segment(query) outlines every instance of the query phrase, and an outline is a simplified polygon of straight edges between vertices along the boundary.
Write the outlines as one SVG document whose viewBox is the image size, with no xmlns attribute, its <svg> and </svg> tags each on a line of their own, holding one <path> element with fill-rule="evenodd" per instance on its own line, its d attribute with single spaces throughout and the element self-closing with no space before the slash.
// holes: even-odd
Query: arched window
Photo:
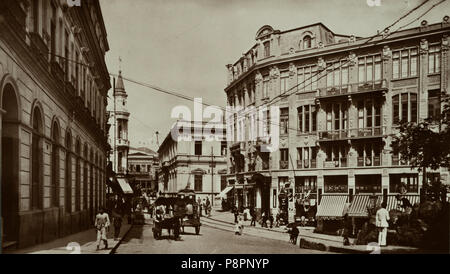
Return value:
<svg viewBox="0 0 450 274">
<path fill-rule="evenodd" d="M 43 163 L 42 154 L 41 135 L 43 131 L 42 115 L 40 110 L 37 106 L 33 112 L 33 118 L 32 149 L 32 176 L 31 195 L 30 193 L 31 201 L 31 209 L 42 209 L 42 161 Z"/>
<path fill-rule="evenodd" d="M 20 143 L 19 136 L 19 121 L 20 105 L 16 91 L 12 84 L 9 83 L 5 85 L 2 92 L 0 89 L 1 101 L 0 108 L 4 110 L 1 121 L 1 174 L 0 183 L 2 230 L 2 240 L 11 241 L 17 241 L 18 235 L 19 220 L 16 217 L 19 210 L 19 186 L 20 182 L 19 177 L 19 147 Z M 5 78 L 5 84 L 6 82 L 8 78 Z"/>
<path fill-rule="evenodd" d="M 311 46 L 311 37 L 308 35 L 304 37 L 303 40 L 303 49 L 307 49 L 311 48 L 312 44 Z"/>
<path fill-rule="evenodd" d="M 89 199 L 90 219 L 93 220 L 94 214 L 94 177 L 93 170 L 94 172 L 93 164 L 94 156 L 92 148 L 91 147 L 90 154 L 90 158 L 89 156 L 90 161 L 89 170 L 90 168 L 89 175 Z"/>
<path fill-rule="evenodd" d="M 84 207 L 82 207 L 86 210 L 88 207 L 88 146 L 86 143 L 84 146 L 84 156 L 83 175 L 83 203 Z"/>
<path fill-rule="evenodd" d="M 120 124 L 118 127 L 118 138 L 121 139 L 122 139 L 122 127 Z"/>
<path fill-rule="evenodd" d="M 52 136 L 52 144 L 51 167 L 52 170 L 51 173 L 52 178 L 51 183 L 51 206 L 55 207 L 59 207 L 59 182 L 60 178 L 59 173 L 60 166 L 59 164 L 60 160 L 59 155 L 59 140 L 60 132 L 58 124 L 55 121 L 53 125 Z"/>
<path fill-rule="evenodd" d="M 66 146 L 65 168 L 65 211 L 69 214 L 72 210 L 72 179 L 71 150 L 72 144 L 70 131 L 66 129 L 65 147 Z"/>
<path fill-rule="evenodd" d="M 94 205 L 96 212 L 98 209 L 98 204 L 99 206 L 98 199 L 98 171 L 97 166 L 98 156 L 96 151 L 94 161 L 93 166 L 94 164 Z"/>
<path fill-rule="evenodd" d="M 76 161 L 75 168 L 76 166 L 75 175 L 75 210 L 80 212 L 81 208 L 81 161 L 80 163 L 81 159 L 80 160 L 81 154 L 81 145 L 79 140 L 77 140 L 75 148 L 76 160 Z"/>
</svg>

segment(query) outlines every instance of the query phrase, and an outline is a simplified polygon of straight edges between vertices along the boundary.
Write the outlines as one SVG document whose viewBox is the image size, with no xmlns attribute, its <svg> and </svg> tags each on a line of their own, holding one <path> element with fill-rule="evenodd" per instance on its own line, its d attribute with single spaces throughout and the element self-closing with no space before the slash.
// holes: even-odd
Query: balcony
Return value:
<svg viewBox="0 0 450 274">
<path fill-rule="evenodd" d="M 319 132 L 319 141 L 328 141 L 343 140 L 357 138 L 365 138 L 378 137 L 382 137 L 384 132 L 384 127 L 378 126 L 376 127 L 365 128 L 357 129 L 351 129 L 331 130 L 323 131 Z"/>
<path fill-rule="evenodd" d="M 288 169 L 289 167 L 289 162 L 287 161 L 280 161 L 280 169 Z"/>
<path fill-rule="evenodd" d="M 316 160 L 310 160 L 307 159 L 303 160 L 297 160 L 297 168 L 299 169 L 306 168 L 304 169 L 311 168 L 316 168 Z"/>
<path fill-rule="evenodd" d="M 350 94 L 350 89 L 348 86 L 345 86 L 341 87 L 332 87 L 321 89 L 319 89 L 319 98 L 325 98 L 338 96 L 347 95 L 349 92 Z"/>
<path fill-rule="evenodd" d="M 340 130 L 333 130 L 323 131 L 319 132 L 319 139 L 323 141 L 343 140 L 349 138 L 349 130 L 347 129 L 344 129 Z"/>
<path fill-rule="evenodd" d="M 357 160 L 357 166 L 360 167 L 366 167 L 377 166 L 381 166 L 381 157 L 379 156 L 375 156 L 371 157 L 358 157 Z"/>
<path fill-rule="evenodd" d="M 56 79 L 60 81 L 64 81 L 64 72 L 61 66 L 58 62 L 54 61 L 52 61 L 51 64 L 51 70 L 52 74 Z"/>
<path fill-rule="evenodd" d="M 381 137 L 383 134 L 383 128 L 379 126 L 377 127 L 365 128 L 359 129 L 355 129 L 351 131 L 351 137 Z"/>
<path fill-rule="evenodd" d="M 325 89 L 320 89 L 318 99 L 322 99 L 327 98 L 340 96 L 353 95 L 361 93 L 375 92 L 380 91 L 384 93 L 388 90 L 387 87 L 387 83 L 386 79 L 382 79 L 382 80 L 360 83 L 348 85 L 343 86 L 329 87 Z"/>
<path fill-rule="evenodd" d="M 341 158 L 336 158 L 333 160 L 328 160 L 324 161 L 324 168 L 332 168 L 347 167 L 347 158 L 343 157 Z"/>
<path fill-rule="evenodd" d="M 362 83 L 358 83 L 358 85 L 357 89 L 355 89 L 357 93 L 362 93 L 378 91 L 387 91 L 387 81 L 384 79 L 374 82 L 374 81 Z"/>
<path fill-rule="evenodd" d="M 116 142 L 116 146 L 119 147 L 128 147 L 129 145 L 129 140 L 121 139 L 117 139 Z"/>
</svg>

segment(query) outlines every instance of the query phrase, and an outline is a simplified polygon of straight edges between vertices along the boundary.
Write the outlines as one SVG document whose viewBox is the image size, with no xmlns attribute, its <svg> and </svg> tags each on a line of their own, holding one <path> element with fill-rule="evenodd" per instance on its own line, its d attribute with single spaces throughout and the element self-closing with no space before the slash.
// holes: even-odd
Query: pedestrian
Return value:
<svg viewBox="0 0 450 274">
<path fill-rule="evenodd" d="M 378 242 L 379 246 L 387 246 L 386 240 L 387 236 L 387 229 L 389 225 L 388 222 L 390 220 L 389 213 L 386 209 L 386 202 L 383 202 L 380 209 L 376 212 L 376 225 L 379 231 Z"/>
<path fill-rule="evenodd" d="M 120 231 L 122 223 L 122 216 L 120 210 L 119 212 L 117 208 L 113 211 L 113 215 L 114 233 L 114 240 L 118 240 L 120 233 Z"/>
<path fill-rule="evenodd" d="M 199 216 L 202 217 L 202 202 L 200 198 L 201 197 L 198 197 L 197 202 L 198 206 Z"/>
<path fill-rule="evenodd" d="M 203 199 L 202 202 L 202 206 L 204 210 L 205 214 L 205 216 L 209 216 L 208 215 L 206 204 L 206 199 Z"/>
<path fill-rule="evenodd" d="M 290 242 L 295 245 L 296 245 L 297 240 L 299 233 L 299 231 L 296 224 L 294 224 L 292 228 L 290 230 Z"/>
<path fill-rule="evenodd" d="M 274 219 L 272 214 L 270 212 L 269 214 L 270 228 L 273 228 Z"/>
<path fill-rule="evenodd" d="M 97 250 L 101 249 L 100 248 L 101 241 L 104 241 L 105 249 L 108 249 L 108 245 L 107 236 L 106 234 L 110 224 L 109 216 L 108 215 L 103 207 L 100 207 L 99 212 L 96 216 L 95 223 L 95 227 L 97 231 Z"/>
<path fill-rule="evenodd" d="M 262 214 L 261 227 L 267 227 L 267 222 L 268 218 L 267 217 L 266 212 L 263 212 Z"/>
<path fill-rule="evenodd" d="M 250 226 L 256 226 L 256 215 L 254 207 L 251 207 L 250 210 L 251 221 Z"/>
<path fill-rule="evenodd" d="M 342 233 L 343 239 L 343 245 L 346 246 L 350 245 L 350 241 L 349 238 L 350 232 L 352 228 L 352 226 L 348 213 L 344 215 L 343 220 L 343 235 Z"/>
<path fill-rule="evenodd" d="M 242 235 L 244 226 L 243 224 L 242 217 L 241 218 L 240 216 L 238 221 L 235 225 L 235 235 Z"/>
<path fill-rule="evenodd" d="M 207 196 L 205 204 L 206 206 L 206 213 L 208 217 L 212 214 L 210 214 L 211 212 L 211 203 L 208 197 Z"/>
<path fill-rule="evenodd" d="M 234 204 L 232 211 L 234 215 L 234 223 L 238 223 L 238 219 L 239 213 L 237 208 Z"/>
</svg>

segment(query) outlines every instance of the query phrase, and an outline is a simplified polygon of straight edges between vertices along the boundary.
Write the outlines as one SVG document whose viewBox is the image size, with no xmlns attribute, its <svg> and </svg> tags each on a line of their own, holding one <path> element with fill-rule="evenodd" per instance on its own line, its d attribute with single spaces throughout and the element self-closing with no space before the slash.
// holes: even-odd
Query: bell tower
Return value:
<svg viewBox="0 0 450 274">
<path fill-rule="evenodd" d="M 127 98 L 128 96 L 125 89 L 121 73 L 121 69 L 119 72 L 113 95 L 114 99 L 113 122 L 112 126 L 113 148 L 114 151 L 113 156 L 113 164 L 114 170 L 119 177 L 127 174 L 128 163 L 127 162 L 129 149 L 128 130 L 128 122 L 130 114 L 127 108 Z"/>
</svg>

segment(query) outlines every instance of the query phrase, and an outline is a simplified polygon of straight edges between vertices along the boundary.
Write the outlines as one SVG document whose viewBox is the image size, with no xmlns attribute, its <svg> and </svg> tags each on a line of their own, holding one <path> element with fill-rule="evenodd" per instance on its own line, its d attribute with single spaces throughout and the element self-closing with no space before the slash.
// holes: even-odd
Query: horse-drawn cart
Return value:
<svg viewBox="0 0 450 274">
<path fill-rule="evenodd" d="M 197 235 L 200 233 L 200 229 L 201 223 L 198 214 L 198 206 L 195 200 L 195 192 L 191 190 L 183 190 L 179 192 L 177 197 L 160 197 L 154 202 L 155 214 L 153 232 L 155 239 L 161 238 L 163 229 L 167 229 L 170 237 L 171 233 L 171 230 L 173 230 L 175 238 L 178 238 L 181 229 L 184 233 L 186 227 L 194 227 Z"/>
</svg>

